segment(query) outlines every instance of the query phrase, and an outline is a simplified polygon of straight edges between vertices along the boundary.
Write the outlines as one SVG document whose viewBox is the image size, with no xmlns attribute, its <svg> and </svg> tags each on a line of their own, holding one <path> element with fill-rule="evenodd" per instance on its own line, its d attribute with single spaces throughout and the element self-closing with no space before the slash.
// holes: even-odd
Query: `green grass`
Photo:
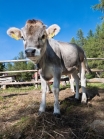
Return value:
<svg viewBox="0 0 104 139">
<path fill-rule="evenodd" d="M 95 74 L 96 75 L 94 72 L 90 74 L 87 74 L 85 75 L 87 79 L 95 78 Z"/>
<path fill-rule="evenodd" d="M 93 88 L 96 87 L 94 88 L 104 89 L 104 83 L 87 83 L 87 87 L 89 88 Z"/>
<path fill-rule="evenodd" d="M 29 118 L 30 117 L 24 116 L 20 118 L 22 119 L 18 120 L 20 121 L 16 123 L 15 126 L 19 126 L 26 123 L 26 122 Z"/>
<path fill-rule="evenodd" d="M 0 94 L 3 93 L 7 93 L 12 92 L 16 93 L 25 92 L 33 90 L 38 90 L 40 89 L 40 85 L 37 89 L 35 89 L 35 86 L 26 86 L 24 87 L 9 87 L 6 89 L 5 90 L 1 89 L 0 90 Z"/>
<path fill-rule="evenodd" d="M 63 89 L 70 88 L 70 85 L 68 84 L 64 86 L 60 85 L 60 90 Z"/>
<path fill-rule="evenodd" d="M 104 83 L 87 83 L 87 88 L 93 88 L 96 87 L 94 88 L 104 89 Z M 68 84 L 65 86 L 60 85 L 60 89 L 63 89 L 70 88 L 70 85 Z"/>
<path fill-rule="evenodd" d="M 29 118 L 28 116 L 23 116 L 25 117 L 21 117 L 19 121 L 12 127 L 6 129 L 5 131 L 1 132 L 0 133 L 0 139 L 9 139 L 14 138 L 15 135 L 13 134 L 16 132 L 20 134 L 21 135 L 23 131 L 24 133 L 24 129 L 28 126 Z"/>
<path fill-rule="evenodd" d="M 7 109 L 9 107 L 7 106 L 3 106 L 2 109 Z"/>
<path fill-rule="evenodd" d="M 1 89 L 0 90 L 0 94 L 5 93 L 10 93 L 11 92 L 16 93 L 27 92 L 32 90 L 40 90 L 41 88 L 40 84 L 37 89 L 34 87 L 36 86 L 32 86 L 18 87 L 9 87 L 6 89 L 5 90 Z M 104 83 L 87 83 L 87 87 L 90 88 L 95 88 L 93 87 L 97 88 L 104 89 Z M 68 84 L 65 86 L 60 85 L 60 90 L 67 89 L 65 88 L 70 88 L 70 85 Z M 0 97 L 0 101 L 2 98 L 3 97 Z M 52 89 L 52 84 L 51 87 Z"/>
<path fill-rule="evenodd" d="M 3 101 L 3 97 L 1 95 L 0 97 L 0 101 Z"/>
</svg>

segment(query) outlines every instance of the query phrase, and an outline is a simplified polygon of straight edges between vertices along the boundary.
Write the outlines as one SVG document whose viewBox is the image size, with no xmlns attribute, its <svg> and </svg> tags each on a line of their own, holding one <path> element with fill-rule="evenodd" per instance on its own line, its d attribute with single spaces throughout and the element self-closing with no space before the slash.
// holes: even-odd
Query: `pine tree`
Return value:
<svg viewBox="0 0 104 139">
<path fill-rule="evenodd" d="M 95 10 L 99 10 L 104 13 L 104 0 L 100 0 L 100 3 L 96 4 L 93 6 L 91 7 Z"/>
<path fill-rule="evenodd" d="M 97 25 L 95 35 L 94 33 L 96 39 L 97 38 L 99 37 L 100 29 L 100 25 Z"/>
<path fill-rule="evenodd" d="M 85 43 L 83 31 L 80 29 L 77 31 L 77 42 L 76 43 L 81 47 L 83 47 L 84 43 Z"/>
<path fill-rule="evenodd" d="M 94 36 L 93 31 L 90 29 L 88 33 L 87 39 L 88 37 L 88 39 Z"/>
<path fill-rule="evenodd" d="M 6 66 L 2 63 L 0 63 L 0 71 L 3 71 L 5 67 Z"/>
<path fill-rule="evenodd" d="M 104 13 L 104 0 L 100 0 L 100 3 L 96 4 L 93 6 L 92 5 L 92 9 L 102 11 L 100 12 Z M 104 20 L 104 16 L 103 16 L 100 18 Z"/>
<path fill-rule="evenodd" d="M 4 71 L 5 69 L 5 64 L 1 63 L 0 64 L 0 71 Z M 0 75 L 2 75 L 1 73 Z"/>
<path fill-rule="evenodd" d="M 76 43 L 76 41 L 74 37 L 73 37 L 70 42 L 71 43 Z"/>
<path fill-rule="evenodd" d="M 13 70 L 13 65 L 11 63 L 7 63 L 6 66 L 6 70 L 11 71 Z"/>
</svg>

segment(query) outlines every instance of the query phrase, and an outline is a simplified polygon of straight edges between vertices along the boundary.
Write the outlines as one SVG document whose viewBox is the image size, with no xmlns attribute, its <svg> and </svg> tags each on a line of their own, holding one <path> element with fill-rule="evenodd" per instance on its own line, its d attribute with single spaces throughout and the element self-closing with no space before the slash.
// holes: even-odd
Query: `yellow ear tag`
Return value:
<svg viewBox="0 0 104 139">
<path fill-rule="evenodd" d="M 15 35 L 15 34 L 11 34 L 11 37 L 17 40 L 21 39 L 19 38 Z"/>
<path fill-rule="evenodd" d="M 47 37 L 52 38 L 56 35 L 53 33 L 52 33 Z"/>
</svg>

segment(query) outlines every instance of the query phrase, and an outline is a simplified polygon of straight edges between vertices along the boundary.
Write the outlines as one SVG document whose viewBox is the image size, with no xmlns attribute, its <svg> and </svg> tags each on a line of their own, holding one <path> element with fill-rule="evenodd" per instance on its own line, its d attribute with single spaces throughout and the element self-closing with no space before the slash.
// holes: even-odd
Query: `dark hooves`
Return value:
<svg viewBox="0 0 104 139">
<path fill-rule="evenodd" d="M 83 105 L 87 105 L 87 102 L 81 101 L 82 106 Z"/>
<path fill-rule="evenodd" d="M 74 98 L 74 102 L 79 103 L 82 101 L 79 99 Z"/>
<path fill-rule="evenodd" d="M 39 116 L 43 114 L 44 112 L 39 111 L 38 114 Z"/>
<path fill-rule="evenodd" d="M 61 114 L 55 113 L 52 114 L 57 118 L 61 118 Z"/>
</svg>

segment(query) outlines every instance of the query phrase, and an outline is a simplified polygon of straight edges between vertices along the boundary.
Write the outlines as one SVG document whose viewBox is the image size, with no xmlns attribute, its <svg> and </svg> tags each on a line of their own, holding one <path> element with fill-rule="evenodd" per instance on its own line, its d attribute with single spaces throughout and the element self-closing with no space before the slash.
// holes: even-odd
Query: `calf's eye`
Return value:
<svg viewBox="0 0 104 139">
<path fill-rule="evenodd" d="M 44 36 L 43 34 L 42 39 L 45 39 L 45 35 Z"/>
<path fill-rule="evenodd" d="M 25 41 L 24 37 L 22 35 L 21 38 Z"/>
</svg>

